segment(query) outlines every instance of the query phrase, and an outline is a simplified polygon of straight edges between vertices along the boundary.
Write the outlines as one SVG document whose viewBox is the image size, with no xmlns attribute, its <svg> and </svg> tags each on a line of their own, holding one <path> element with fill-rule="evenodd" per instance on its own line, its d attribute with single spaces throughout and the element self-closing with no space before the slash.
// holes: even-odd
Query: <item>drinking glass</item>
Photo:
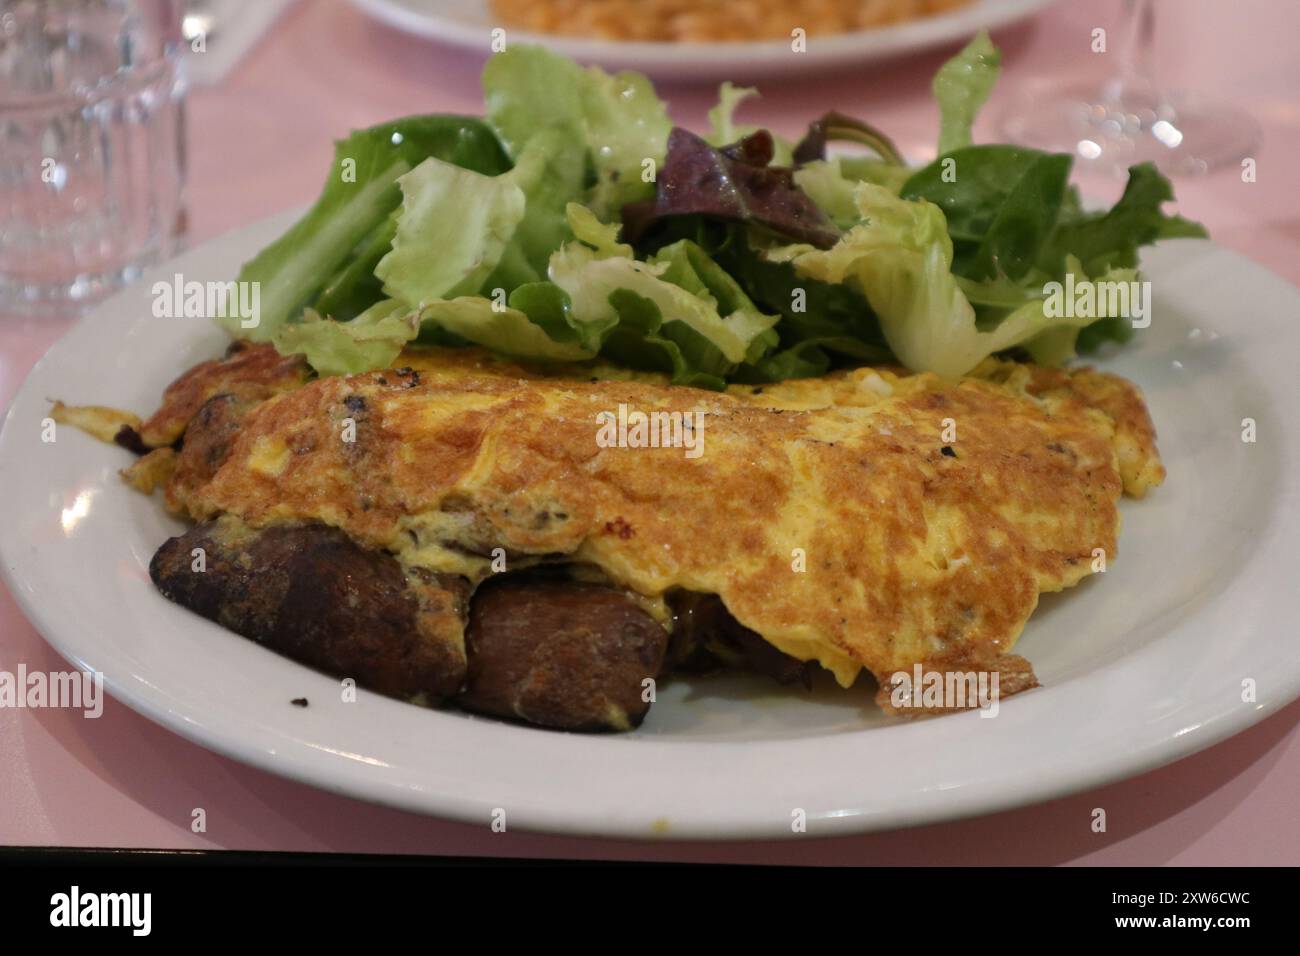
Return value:
<svg viewBox="0 0 1300 956">
<path fill-rule="evenodd" d="M 185 167 L 181 21 L 181 0 L 0 0 L 0 257 L 0 315 L 76 311 L 137 276 L 143 267 L 175 251 L 185 224 L 182 197 Z"/>
</svg>

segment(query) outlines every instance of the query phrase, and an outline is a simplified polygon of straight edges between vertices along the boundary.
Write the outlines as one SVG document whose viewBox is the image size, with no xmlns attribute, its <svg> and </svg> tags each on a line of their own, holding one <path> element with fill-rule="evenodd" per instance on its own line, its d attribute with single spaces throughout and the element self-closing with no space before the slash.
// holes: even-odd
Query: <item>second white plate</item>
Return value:
<svg viewBox="0 0 1300 956">
<path fill-rule="evenodd" d="M 597 64 L 611 70 L 635 69 L 663 81 L 747 81 L 805 71 L 864 65 L 898 55 L 967 39 L 982 29 L 995 29 L 1023 18 L 1050 4 L 1054 0 L 975 0 L 971 4 L 948 13 L 854 33 L 808 39 L 806 49 L 795 54 L 789 40 L 724 43 L 682 43 L 626 42 L 537 34 L 507 29 L 507 43 L 539 43 L 586 64 Z M 492 14 L 488 0 L 352 0 L 364 12 L 401 31 L 488 54 L 494 29 L 504 25 Z"/>
</svg>

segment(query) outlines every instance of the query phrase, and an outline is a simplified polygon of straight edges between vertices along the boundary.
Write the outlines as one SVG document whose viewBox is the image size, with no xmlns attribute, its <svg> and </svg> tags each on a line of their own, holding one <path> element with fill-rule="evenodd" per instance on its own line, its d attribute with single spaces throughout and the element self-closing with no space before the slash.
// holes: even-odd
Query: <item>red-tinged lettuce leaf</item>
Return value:
<svg viewBox="0 0 1300 956">
<path fill-rule="evenodd" d="M 839 239 L 839 231 L 794 181 L 791 169 L 769 166 L 774 149 L 771 135 L 763 129 L 729 146 L 717 149 L 691 132 L 675 127 L 669 135 L 667 156 L 657 178 L 656 198 L 623 206 L 623 240 L 635 243 L 664 218 L 695 215 L 726 221 L 756 224 L 792 241 L 808 243 L 818 248 L 829 248 Z"/>
<path fill-rule="evenodd" d="M 868 147 L 884 161 L 892 165 L 903 165 L 904 161 L 893 142 L 885 134 L 869 124 L 832 110 L 811 123 L 807 132 L 794 149 L 793 156 L 796 167 L 818 160 L 826 160 L 826 144 L 831 141 L 843 141 L 854 142 Z"/>
</svg>

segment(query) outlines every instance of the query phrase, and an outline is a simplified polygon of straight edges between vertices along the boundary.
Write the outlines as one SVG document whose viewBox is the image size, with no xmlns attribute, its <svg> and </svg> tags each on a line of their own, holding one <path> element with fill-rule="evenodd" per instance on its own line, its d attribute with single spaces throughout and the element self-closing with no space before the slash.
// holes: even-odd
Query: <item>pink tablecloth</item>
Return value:
<svg viewBox="0 0 1300 956">
<path fill-rule="evenodd" d="M 1227 742 L 1163 769 L 1101 789 L 1026 809 L 951 824 L 829 841 L 711 844 L 609 842 L 491 831 L 366 805 L 271 776 L 209 753 L 109 700 L 101 720 L 85 720 L 69 711 L 0 709 L 0 844 L 350 851 L 807 863 L 1296 864 L 1300 859 L 1297 795 L 1300 791 L 1300 702 Z M 340 1 L 301 0 L 231 78 L 191 96 L 191 239 L 201 240 L 314 197 L 327 167 L 331 140 L 349 129 L 411 112 L 481 112 L 478 76 L 482 58 L 429 45 L 372 23 Z M 1177 184 L 1183 213 L 1205 222 L 1216 239 L 1300 284 L 1300 67 L 1294 39 L 1300 32 L 1300 7 L 1292 0 L 1168 0 L 1162 3 L 1157 56 L 1164 77 L 1240 103 L 1261 120 L 1266 138 L 1257 155 L 1258 182 L 1244 184 L 1236 169 Z M 782 132 L 796 133 L 810 117 L 832 107 L 868 118 L 893 134 L 904 151 L 920 157 L 932 150 L 936 121 L 927 83 L 943 52 L 846 74 L 773 82 L 753 114 Z M 1099 73 L 1107 65 L 1088 49 L 1093 27 L 1117 28 L 1117 3 L 1063 3 L 1029 24 L 1001 33 L 1006 76 L 988 114 L 1015 83 L 1053 71 Z M 6 404 L 29 368 L 64 327 L 0 319 L 0 401 Z M 50 671 L 63 666 L 0 587 L 0 667 Z M 676 120 L 699 125 L 714 96 L 708 89 L 663 88 Z M 1094 835 L 1089 825 L 1093 807 L 1106 808 L 1110 832 Z M 207 832 L 198 836 L 188 828 L 195 806 L 207 811 Z M 1118 184 L 1088 181 L 1086 190 L 1104 193 Z M 1260 625 L 1295 628 L 1282 619 Z"/>
</svg>

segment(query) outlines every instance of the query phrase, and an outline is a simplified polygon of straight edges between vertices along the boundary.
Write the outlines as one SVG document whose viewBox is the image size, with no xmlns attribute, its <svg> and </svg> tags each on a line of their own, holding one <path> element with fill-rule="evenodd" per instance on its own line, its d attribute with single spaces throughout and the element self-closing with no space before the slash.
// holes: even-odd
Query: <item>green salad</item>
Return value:
<svg viewBox="0 0 1300 956">
<path fill-rule="evenodd" d="M 883 132 L 835 111 L 815 119 L 796 144 L 734 119 L 736 108 L 756 91 L 724 84 L 706 132 L 675 127 L 646 76 L 586 68 L 539 47 L 517 46 L 492 57 L 483 72 L 485 118 L 419 115 L 360 130 L 338 143 L 324 191 L 300 221 L 243 267 L 239 280 L 261 283 L 258 325 L 243 329 L 237 316 L 220 319 L 231 333 L 301 355 L 323 376 L 388 367 L 407 344 L 476 345 L 531 362 L 585 362 L 667 372 L 674 383 L 721 390 L 729 382 L 760 382 L 819 375 L 838 365 L 893 362 L 952 378 L 966 373 L 989 355 L 1015 349 L 1042 364 L 1058 364 L 1107 340 L 1127 341 L 1133 325 L 1119 315 L 1061 318 L 1045 305 L 1048 282 L 1133 281 L 1138 247 L 1166 237 L 1204 236 L 1201 226 L 1161 211 L 1173 191 L 1152 164 L 1132 166 L 1123 196 L 1109 211 L 1085 211 L 1068 180 L 1072 157 L 1008 145 L 972 143 L 971 126 L 999 74 L 999 51 L 982 34 L 939 70 L 932 85 L 941 118 L 936 160 L 909 166 Z"/>
</svg>

